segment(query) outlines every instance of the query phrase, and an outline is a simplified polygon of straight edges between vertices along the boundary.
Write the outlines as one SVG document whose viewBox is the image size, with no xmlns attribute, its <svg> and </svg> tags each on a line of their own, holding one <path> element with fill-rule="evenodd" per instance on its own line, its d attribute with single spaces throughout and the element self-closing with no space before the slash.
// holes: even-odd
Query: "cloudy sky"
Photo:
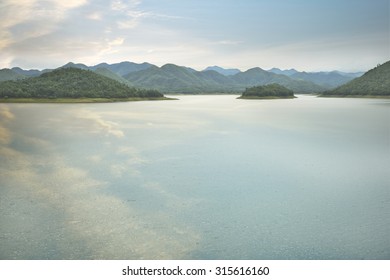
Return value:
<svg viewBox="0 0 390 280">
<path fill-rule="evenodd" d="M 93 65 L 103 62 L 114 63 L 123 61 L 142 62 L 149 62 L 160 66 L 168 62 L 187 66 L 200 70 L 211 65 L 244 70 L 258 66 L 265 69 L 276 67 L 284 69 L 295 68 L 302 71 L 338 70 L 347 71 L 364 71 L 390 59 L 390 0 L 239 0 L 80 0 L 0 0 L 0 68 L 19 66 L 23 68 L 52 68 L 60 66 L 70 61 Z"/>
</svg>

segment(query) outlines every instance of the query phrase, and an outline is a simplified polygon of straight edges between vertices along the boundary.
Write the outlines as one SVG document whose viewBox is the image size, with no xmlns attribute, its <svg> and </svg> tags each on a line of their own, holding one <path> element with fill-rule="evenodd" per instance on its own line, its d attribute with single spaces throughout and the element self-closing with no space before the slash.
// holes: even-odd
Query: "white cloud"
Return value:
<svg viewBox="0 0 390 280">
<path fill-rule="evenodd" d="M 92 20 L 101 20 L 102 18 L 102 17 L 101 13 L 97 12 L 93 12 L 89 14 L 85 17 Z"/>
<path fill-rule="evenodd" d="M 65 1 L 59 0 L 44 1 L 36 0 L 23 0 L 19 1 L 7 0 L 2 0 L 0 4 L 0 51 L 7 61 L 2 63 L 8 65 L 14 58 L 24 55 L 15 50 L 15 46 L 24 44 L 28 46 L 28 40 L 32 38 L 38 38 L 54 32 L 66 17 L 68 12 L 73 9 L 82 6 L 88 2 L 85 0 L 69 0 Z"/>
<path fill-rule="evenodd" d="M 130 19 L 117 21 L 117 24 L 118 28 L 123 29 L 131 29 L 135 28 L 138 24 L 138 22 L 137 18 L 132 18 Z"/>
<path fill-rule="evenodd" d="M 58 5 L 67 9 L 74 8 L 81 6 L 87 3 L 87 0 L 65 0 L 67 1 L 59 0 L 51 0 L 54 2 Z"/>
<path fill-rule="evenodd" d="M 243 41 L 226 40 L 225 40 L 220 40 L 222 41 L 213 42 L 210 44 L 221 45 L 238 45 L 243 43 Z"/>
<path fill-rule="evenodd" d="M 115 11 L 121 11 L 129 9 L 133 9 L 137 7 L 141 2 L 140 0 L 112 0 L 111 3 L 111 9 Z"/>
</svg>

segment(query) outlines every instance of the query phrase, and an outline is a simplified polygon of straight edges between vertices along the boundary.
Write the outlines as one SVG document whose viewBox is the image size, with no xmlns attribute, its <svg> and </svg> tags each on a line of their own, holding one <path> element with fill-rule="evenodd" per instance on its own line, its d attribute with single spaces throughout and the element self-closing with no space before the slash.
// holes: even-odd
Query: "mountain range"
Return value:
<svg viewBox="0 0 390 280">
<path fill-rule="evenodd" d="M 300 72 L 294 69 L 286 70 L 281 70 L 277 68 L 273 68 L 267 71 L 257 67 L 243 72 L 238 69 L 227 69 L 217 66 L 211 66 L 201 71 L 197 71 L 191 68 L 169 64 L 159 67 L 149 63 L 143 63 L 139 64 L 127 61 L 113 64 L 102 63 L 92 66 L 88 66 L 84 64 L 70 62 L 58 68 L 77 68 L 85 70 L 90 70 L 98 74 L 115 80 L 123 84 L 139 88 L 150 89 L 156 89 L 166 93 L 198 93 L 241 92 L 248 87 L 276 83 L 286 87 L 291 90 L 298 93 L 306 93 L 321 92 L 325 90 L 329 90 L 353 80 L 360 73 L 326 72 Z M 54 70 L 51 69 L 39 70 L 25 70 L 18 67 L 0 70 L 0 81 L 21 79 L 26 78 L 35 77 Z"/>
</svg>

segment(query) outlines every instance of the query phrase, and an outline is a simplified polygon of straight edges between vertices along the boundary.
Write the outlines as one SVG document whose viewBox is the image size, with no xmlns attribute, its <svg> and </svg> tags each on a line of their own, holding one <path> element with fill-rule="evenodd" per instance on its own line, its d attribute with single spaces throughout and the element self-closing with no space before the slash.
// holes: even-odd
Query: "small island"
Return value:
<svg viewBox="0 0 390 280">
<path fill-rule="evenodd" d="M 293 91 L 283 86 L 273 83 L 275 84 L 271 84 L 260 86 L 258 86 L 247 88 L 246 89 L 238 99 L 282 99 L 295 98 L 294 93 Z"/>
<path fill-rule="evenodd" d="M 137 89 L 117 81 L 95 73 L 91 71 L 74 68 L 60 68 L 36 77 L 17 80 L 0 82 L 0 102 L 13 103 L 80 103 L 103 102 L 135 101 L 144 100 L 163 100 L 168 99 L 163 94 L 156 90 L 150 89 Z"/>
</svg>

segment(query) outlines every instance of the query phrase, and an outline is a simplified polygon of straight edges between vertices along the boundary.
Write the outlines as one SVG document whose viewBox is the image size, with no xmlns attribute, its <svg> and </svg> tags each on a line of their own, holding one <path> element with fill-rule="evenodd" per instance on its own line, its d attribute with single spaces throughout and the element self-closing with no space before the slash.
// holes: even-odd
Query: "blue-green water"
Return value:
<svg viewBox="0 0 390 280">
<path fill-rule="evenodd" d="M 102 104 L 0 104 L 0 259 L 390 259 L 390 100 L 322 98 L 303 96 L 290 100 L 238 100 L 233 96 L 180 96 L 178 101 L 163 101 Z"/>
</svg>

